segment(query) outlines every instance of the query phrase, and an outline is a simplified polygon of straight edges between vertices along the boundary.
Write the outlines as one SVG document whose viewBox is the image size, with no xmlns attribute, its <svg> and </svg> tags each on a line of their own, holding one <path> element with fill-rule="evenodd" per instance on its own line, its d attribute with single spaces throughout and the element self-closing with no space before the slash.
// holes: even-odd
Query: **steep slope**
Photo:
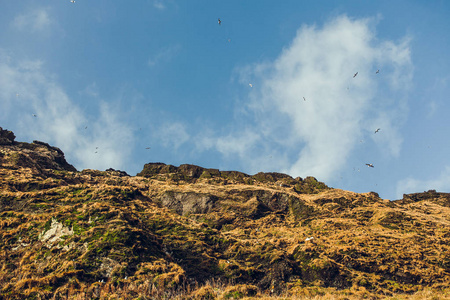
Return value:
<svg viewBox="0 0 450 300">
<path fill-rule="evenodd" d="M 206 299 L 264 295 L 320 295 L 328 292 L 338 295 L 379 298 L 396 293 L 414 293 L 428 286 L 437 292 L 447 287 L 450 281 L 450 195 L 433 191 L 409 195 L 398 201 L 383 200 L 375 193 L 360 194 L 331 188 L 311 177 L 303 179 L 277 173 L 261 173 L 251 176 L 238 172 L 207 169 L 191 165 L 172 166 L 159 163 L 149 163 L 136 177 L 111 169 L 106 171 L 86 170 L 79 172 L 65 161 L 62 151 L 43 142 L 21 143 L 14 141 L 14 134 L 0 129 L 0 296 L 7 298 L 38 298 L 42 299 L 74 297 L 123 299 L 176 297 Z M 211 287 L 213 282 L 227 287 L 221 292 Z"/>
</svg>

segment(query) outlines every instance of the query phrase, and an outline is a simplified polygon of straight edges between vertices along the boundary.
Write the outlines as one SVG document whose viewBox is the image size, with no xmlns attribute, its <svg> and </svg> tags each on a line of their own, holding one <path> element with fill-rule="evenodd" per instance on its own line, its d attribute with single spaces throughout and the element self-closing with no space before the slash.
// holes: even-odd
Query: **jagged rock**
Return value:
<svg viewBox="0 0 450 300">
<path fill-rule="evenodd" d="M 260 172 L 256 174 L 251 176 L 254 179 L 260 182 L 275 182 L 279 180 L 292 180 L 293 182 L 293 178 L 289 175 L 281 173 L 273 172 Z"/>
<path fill-rule="evenodd" d="M 116 170 L 112 168 L 110 168 L 104 171 L 107 172 L 111 174 L 112 175 L 122 177 L 126 176 L 128 177 L 130 176 L 127 172 L 119 170 Z"/>
<path fill-rule="evenodd" d="M 3 144 L 0 145 L 3 149 L 1 150 L 2 156 L 0 160 L 0 164 L 4 167 L 19 168 L 23 168 L 23 167 L 32 169 L 36 173 L 44 173 L 48 170 L 55 170 L 76 172 L 75 168 L 65 160 L 64 153 L 59 148 L 51 146 L 47 143 L 38 141 L 32 141 L 34 143 L 14 142 L 15 135 L 10 131 L 1 130 L 3 140 Z"/>
<path fill-rule="evenodd" d="M 450 193 L 446 193 L 436 192 L 436 190 L 428 190 L 428 191 L 420 193 L 404 194 L 402 199 L 394 201 L 395 203 L 402 204 L 408 204 L 425 201 L 430 201 L 446 207 L 450 207 Z"/>
<path fill-rule="evenodd" d="M 146 165 L 145 163 L 143 170 L 137 174 L 137 176 L 150 177 L 160 174 L 164 174 L 173 173 L 176 169 L 177 168 L 171 165 L 167 165 L 163 163 L 147 163 Z"/>
<path fill-rule="evenodd" d="M 38 141 L 33 141 L 32 148 L 34 151 L 30 152 L 24 151 L 24 154 L 28 154 L 29 158 L 31 159 L 31 163 L 43 169 L 63 170 L 68 171 L 77 172 L 76 168 L 74 167 L 66 161 L 64 154 L 59 148 L 51 146 L 46 143 Z"/>
<path fill-rule="evenodd" d="M 0 145 L 11 145 L 14 143 L 15 137 L 14 133 L 12 131 L 4 130 L 2 129 L 4 128 L 0 127 Z"/>
</svg>

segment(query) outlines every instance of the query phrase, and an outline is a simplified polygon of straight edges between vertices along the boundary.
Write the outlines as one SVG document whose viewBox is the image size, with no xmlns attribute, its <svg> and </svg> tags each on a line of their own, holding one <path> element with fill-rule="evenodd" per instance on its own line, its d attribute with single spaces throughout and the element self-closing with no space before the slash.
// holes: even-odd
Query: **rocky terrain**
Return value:
<svg viewBox="0 0 450 300">
<path fill-rule="evenodd" d="M 192 165 L 173 166 L 160 163 L 148 163 L 135 177 L 111 168 L 105 171 L 89 170 L 78 171 L 66 161 L 61 150 L 42 142 L 25 143 L 15 141 L 14 133 L 0 128 L 0 299 L 237 299 L 244 298 L 285 299 L 450 299 L 450 194 L 433 191 L 407 195 L 396 201 L 382 199 L 374 192 L 362 194 L 331 188 L 311 177 L 295 178 L 279 173 L 259 173 L 252 176 L 239 172 L 204 168 Z"/>
</svg>

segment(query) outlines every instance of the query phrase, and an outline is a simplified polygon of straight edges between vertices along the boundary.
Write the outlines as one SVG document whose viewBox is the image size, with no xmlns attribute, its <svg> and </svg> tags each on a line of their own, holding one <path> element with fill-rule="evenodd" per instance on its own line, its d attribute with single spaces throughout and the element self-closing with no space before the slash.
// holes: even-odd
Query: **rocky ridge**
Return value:
<svg viewBox="0 0 450 300">
<path fill-rule="evenodd" d="M 192 165 L 173 166 L 160 163 L 148 163 L 136 177 L 111 168 L 105 171 L 89 170 L 78 171 L 66 161 L 61 150 L 42 142 L 25 143 L 16 142 L 13 132 L 0 129 L 0 298 L 12 299 L 27 298 L 44 299 L 77 297 L 111 299 L 152 299 L 178 295 L 182 299 L 224 299 L 284 295 L 310 296 L 332 294 L 337 297 L 372 298 L 419 293 L 428 288 L 443 296 L 450 282 L 450 195 L 434 191 L 405 195 L 402 200 L 392 201 L 381 199 L 375 192 L 360 194 L 331 188 L 311 177 L 304 179 L 278 173 L 259 173 L 251 176 L 240 172 L 208 169 Z M 225 288 L 219 291 L 212 283 L 221 283 Z"/>
</svg>

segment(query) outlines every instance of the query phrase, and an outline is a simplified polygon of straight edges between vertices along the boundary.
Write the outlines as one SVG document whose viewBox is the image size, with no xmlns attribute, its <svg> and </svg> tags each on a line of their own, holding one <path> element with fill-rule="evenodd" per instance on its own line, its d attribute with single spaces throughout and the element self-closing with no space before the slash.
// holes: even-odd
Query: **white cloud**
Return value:
<svg viewBox="0 0 450 300">
<path fill-rule="evenodd" d="M 87 132 L 88 138 L 81 139 L 79 147 L 75 155 L 78 161 L 82 162 L 82 165 L 91 168 L 103 170 L 111 167 L 119 169 L 124 169 L 129 159 L 129 156 L 134 145 L 134 139 L 131 128 L 121 120 L 119 112 L 109 104 L 102 101 L 100 104 L 100 112 L 98 118 L 88 126 L 88 128 L 83 131 Z"/>
<path fill-rule="evenodd" d="M 14 64 L 14 60 L 4 55 L 0 57 L 0 94 L 4 101 L 0 101 L 0 117 L 19 138 L 33 140 L 35 139 L 45 141 L 62 149 L 70 163 L 74 164 L 79 170 L 84 168 L 105 169 L 111 167 L 120 169 L 124 167 L 132 148 L 133 138 L 131 131 L 119 118 L 119 112 L 104 103 L 100 107 L 100 113 L 94 121 L 89 122 L 83 111 L 71 100 L 64 90 L 43 68 L 42 62 L 35 62 L 31 61 Z"/>
<path fill-rule="evenodd" d="M 35 32 L 44 31 L 48 29 L 52 22 L 49 16 L 48 10 L 44 8 L 39 8 L 19 15 L 15 17 L 12 23 L 13 27 L 19 30 L 26 30 L 31 32 Z"/>
<path fill-rule="evenodd" d="M 240 82 L 246 85 L 250 82 L 254 83 L 254 88 L 250 91 L 248 102 L 245 106 L 245 117 L 250 119 L 245 122 L 254 124 L 244 132 L 239 128 L 224 137 L 220 137 L 211 142 L 218 151 L 239 156 L 244 166 L 250 167 L 253 161 L 264 161 L 263 157 L 276 151 L 277 155 L 273 155 L 278 161 L 276 170 L 283 171 L 295 176 L 313 175 L 322 180 L 328 180 L 344 166 L 352 150 L 363 134 L 374 131 L 379 121 L 383 127 L 384 138 L 375 137 L 374 141 L 382 147 L 388 148 L 391 154 L 397 155 L 401 146 L 401 139 L 397 131 L 394 120 L 403 121 L 407 106 L 399 99 L 407 88 L 412 72 L 408 38 L 398 43 L 387 41 L 379 41 L 370 27 L 372 20 L 368 19 L 353 20 L 345 16 L 341 16 L 330 21 L 321 28 L 313 26 L 302 26 L 289 46 L 285 48 L 274 61 L 244 67 L 240 70 L 242 75 Z M 383 73 L 376 74 L 375 71 L 383 66 Z M 259 165 L 259 169 L 265 169 L 265 165 Z"/>
<path fill-rule="evenodd" d="M 450 166 L 446 166 L 445 168 L 438 177 L 433 179 L 427 180 L 421 180 L 415 179 L 411 177 L 401 180 L 397 183 L 397 187 L 396 192 L 397 198 L 401 199 L 403 194 L 414 193 L 422 191 L 426 191 L 432 189 L 433 189 L 439 192 L 450 192 Z"/>
</svg>

